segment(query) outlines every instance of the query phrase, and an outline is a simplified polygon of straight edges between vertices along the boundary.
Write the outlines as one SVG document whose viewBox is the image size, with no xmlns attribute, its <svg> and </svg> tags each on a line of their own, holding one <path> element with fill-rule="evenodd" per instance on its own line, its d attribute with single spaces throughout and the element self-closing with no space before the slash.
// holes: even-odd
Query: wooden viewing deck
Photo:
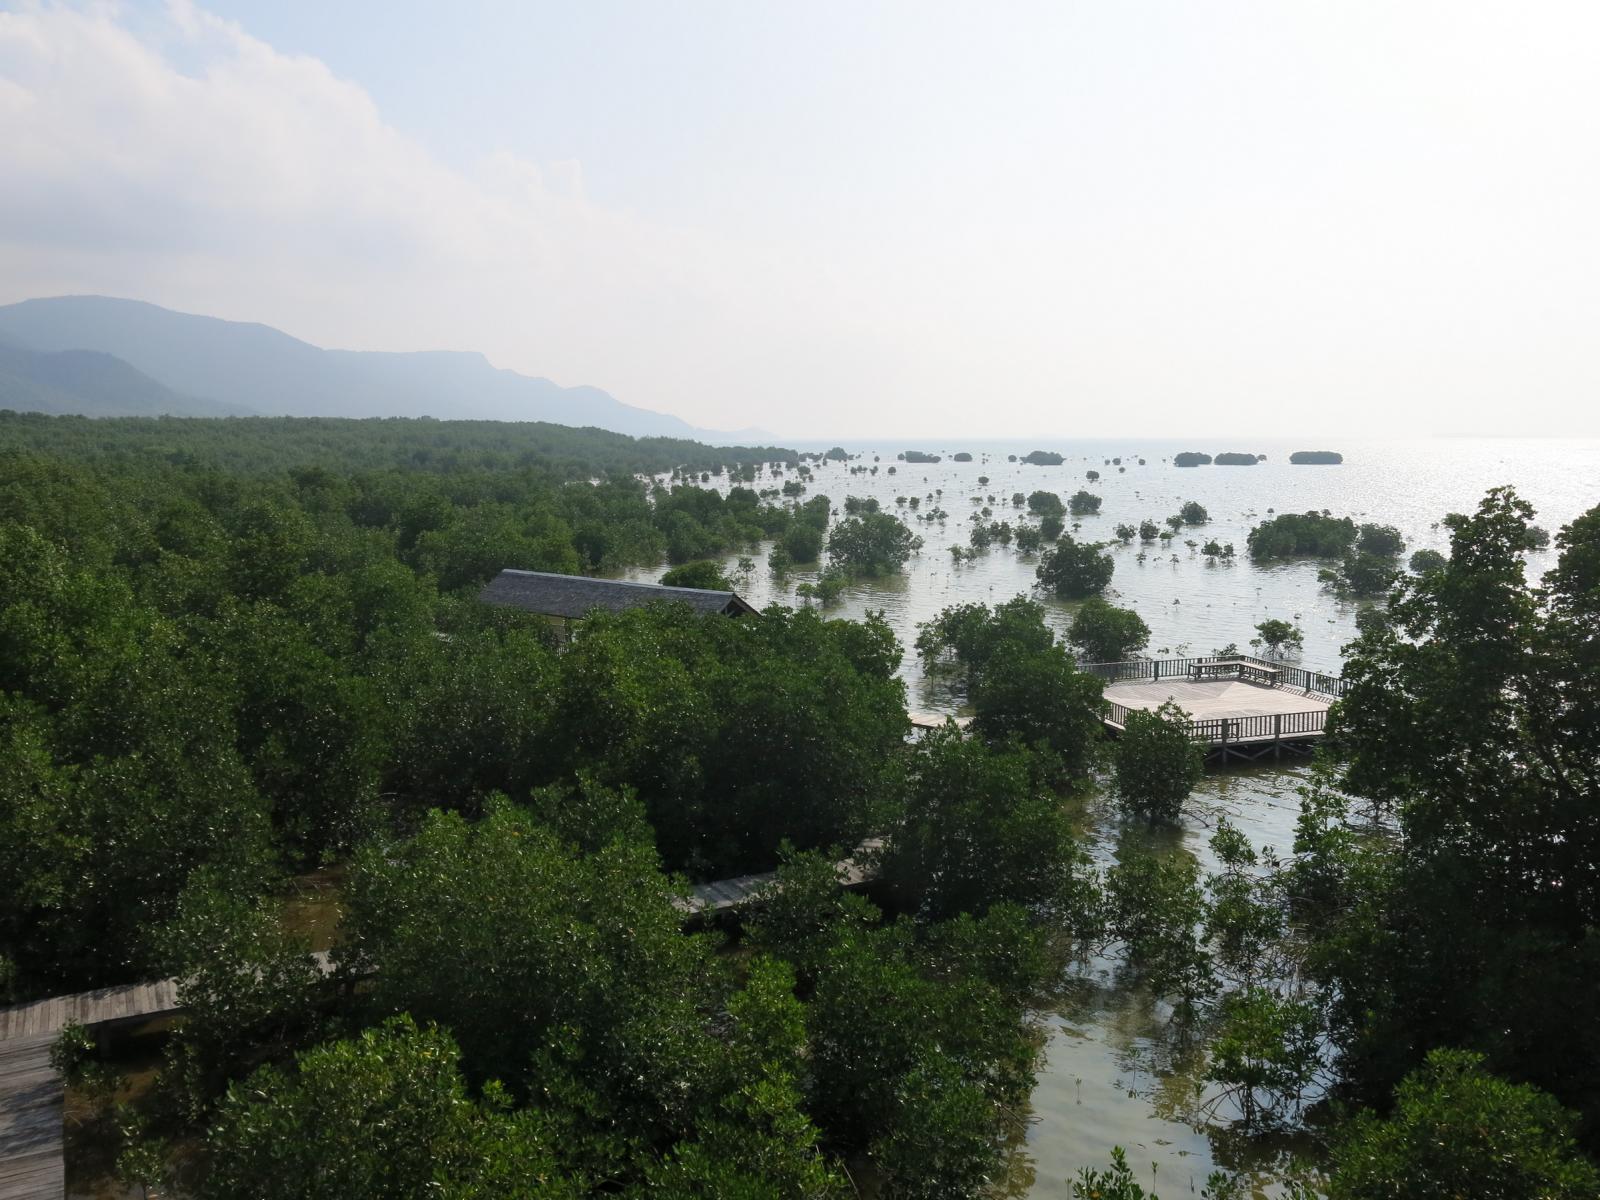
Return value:
<svg viewBox="0 0 1600 1200">
<path fill-rule="evenodd" d="M 1152 711 L 1171 699 L 1190 716 L 1190 735 L 1207 746 L 1208 758 L 1221 762 L 1281 757 L 1285 752 L 1307 754 L 1323 735 L 1328 709 L 1348 688 L 1339 678 L 1248 656 L 1214 657 L 1090 664 L 1083 668 L 1105 680 L 1105 726 L 1114 736 L 1123 732 L 1130 710 Z"/>
</svg>

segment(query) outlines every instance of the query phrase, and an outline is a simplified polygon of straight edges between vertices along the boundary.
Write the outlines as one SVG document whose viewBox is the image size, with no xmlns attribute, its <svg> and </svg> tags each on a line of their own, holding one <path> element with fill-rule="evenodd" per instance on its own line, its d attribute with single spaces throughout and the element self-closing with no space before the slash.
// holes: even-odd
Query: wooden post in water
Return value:
<svg viewBox="0 0 1600 1200">
<path fill-rule="evenodd" d="M 1276 713 L 1273 717 L 1273 739 L 1274 761 L 1281 760 L 1281 737 L 1282 713 Z"/>
<path fill-rule="evenodd" d="M 1229 751 L 1229 734 L 1230 718 L 1223 718 L 1221 722 L 1221 761 L 1226 763 Z"/>
</svg>

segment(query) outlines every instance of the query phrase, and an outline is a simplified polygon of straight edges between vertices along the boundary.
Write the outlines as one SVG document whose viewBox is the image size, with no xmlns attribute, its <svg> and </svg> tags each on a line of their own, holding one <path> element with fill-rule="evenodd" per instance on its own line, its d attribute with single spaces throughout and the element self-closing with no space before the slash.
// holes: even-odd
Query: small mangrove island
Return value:
<svg viewBox="0 0 1600 1200">
<path fill-rule="evenodd" d="M 1294 451 L 1290 456 L 1290 464 L 1318 464 L 1337 465 L 1343 462 L 1342 453 L 1324 450 L 1307 451 Z"/>
</svg>

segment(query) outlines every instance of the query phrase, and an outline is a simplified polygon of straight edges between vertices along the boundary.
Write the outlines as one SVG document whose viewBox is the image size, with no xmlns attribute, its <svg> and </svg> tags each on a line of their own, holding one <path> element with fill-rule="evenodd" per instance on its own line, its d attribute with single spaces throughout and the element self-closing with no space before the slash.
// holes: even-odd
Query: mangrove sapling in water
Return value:
<svg viewBox="0 0 1600 1200">
<path fill-rule="evenodd" d="M 1126 964 L 1155 996 L 1173 1000 L 1178 1016 L 1188 1021 L 1198 1015 L 1200 1003 L 1215 992 L 1216 984 L 1201 932 L 1206 908 L 1199 867 L 1192 854 L 1184 850 L 1166 855 L 1153 854 L 1135 837 L 1124 837 L 1118 849 L 1118 862 L 1105 873 L 1105 934 L 1115 943 L 1120 943 Z"/>
<path fill-rule="evenodd" d="M 1170 699 L 1153 711 L 1134 709 L 1127 710 L 1124 730 L 1111 746 L 1112 790 L 1126 810 L 1143 817 L 1164 821 L 1176 821 L 1190 793 L 1203 774 L 1204 749 L 1189 735 L 1190 716 Z"/>
<path fill-rule="evenodd" d="M 1256 626 L 1258 637 L 1252 640 L 1252 647 L 1263 647 L 1275 657 L 1281 657 L 1290 650 L 1299 651 L 1303 645 L 1303 633 L 1298 627 L 1287 621 L 1273 618 L 1262 622 Z"/>
<path fill-rule="evenodd" d="M 1073 516 L 1081 516 L 1098 514 L 1102 502 L 1101 497 L 1094 495 L 1086 490 L 1080 489 L 1071 496 L 1068 502 L 1068 507 Z"/>
<path fill-rule="evenodd" d="M 1100 597 L 1093 596 L 1083 602 L 1074 617 L 1068 633 L 1068 640 L 1078 651 L 1082 659 L 1089 662 L 1117 662 L 1130 658 L 1148 645 L 1150 634 L 1148 626 L 1132 609 L 1113 606 Z"/>
</svg>

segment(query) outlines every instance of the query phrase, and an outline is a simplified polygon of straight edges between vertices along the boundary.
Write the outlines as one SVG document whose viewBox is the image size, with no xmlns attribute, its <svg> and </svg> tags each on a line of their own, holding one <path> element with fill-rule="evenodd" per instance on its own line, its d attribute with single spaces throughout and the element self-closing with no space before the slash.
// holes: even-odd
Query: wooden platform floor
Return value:
<svg viewBox="0 0 1600 1200">
<path fill-rule="evenodd" d="M 178 1011 L 177 982 L 171 979 L 54 997 L 0 1009 L 0 1200 L 61 1200 L 64 1194 L 63 1082 L 50 1067 L 49 1052 L 59 1032 L 70 1022 L 90 1026 L 168 1016 Z M 318 967 L 326 973 L 333 968 L 327 952 L 314 954 Z"/>
<path fill-rule="evenodd" d="M 1104 691 L 1105 700 L 1130 708 L 1153 710 L 1169 699 L 1174 700 L 1195 722 L 1290 713 L 1326 712 L 1332 702 L 1328 697 L 1305 694 L 1296 690 L 1230 679 L 1196 681 L 1175 678 L 1108 683 Z"/>
<path fill-rule="evenodd" d="M 921 731 L 930 731 L 943 728 L 947 720 L 954 720 L 957 727 L 964 730 L 970 725 L 972 718 L 945 714 L 910 711 L 908 716 L 913 729 Z"/>
<path fill-rule="evenodd" d="M 61 1200 L 65 1186 L 63 1151 L 63 1088 L 49 1061 L 53 1035 L 0 1039 L 0 1197 L 4 1200 Z"/>
</svg>

